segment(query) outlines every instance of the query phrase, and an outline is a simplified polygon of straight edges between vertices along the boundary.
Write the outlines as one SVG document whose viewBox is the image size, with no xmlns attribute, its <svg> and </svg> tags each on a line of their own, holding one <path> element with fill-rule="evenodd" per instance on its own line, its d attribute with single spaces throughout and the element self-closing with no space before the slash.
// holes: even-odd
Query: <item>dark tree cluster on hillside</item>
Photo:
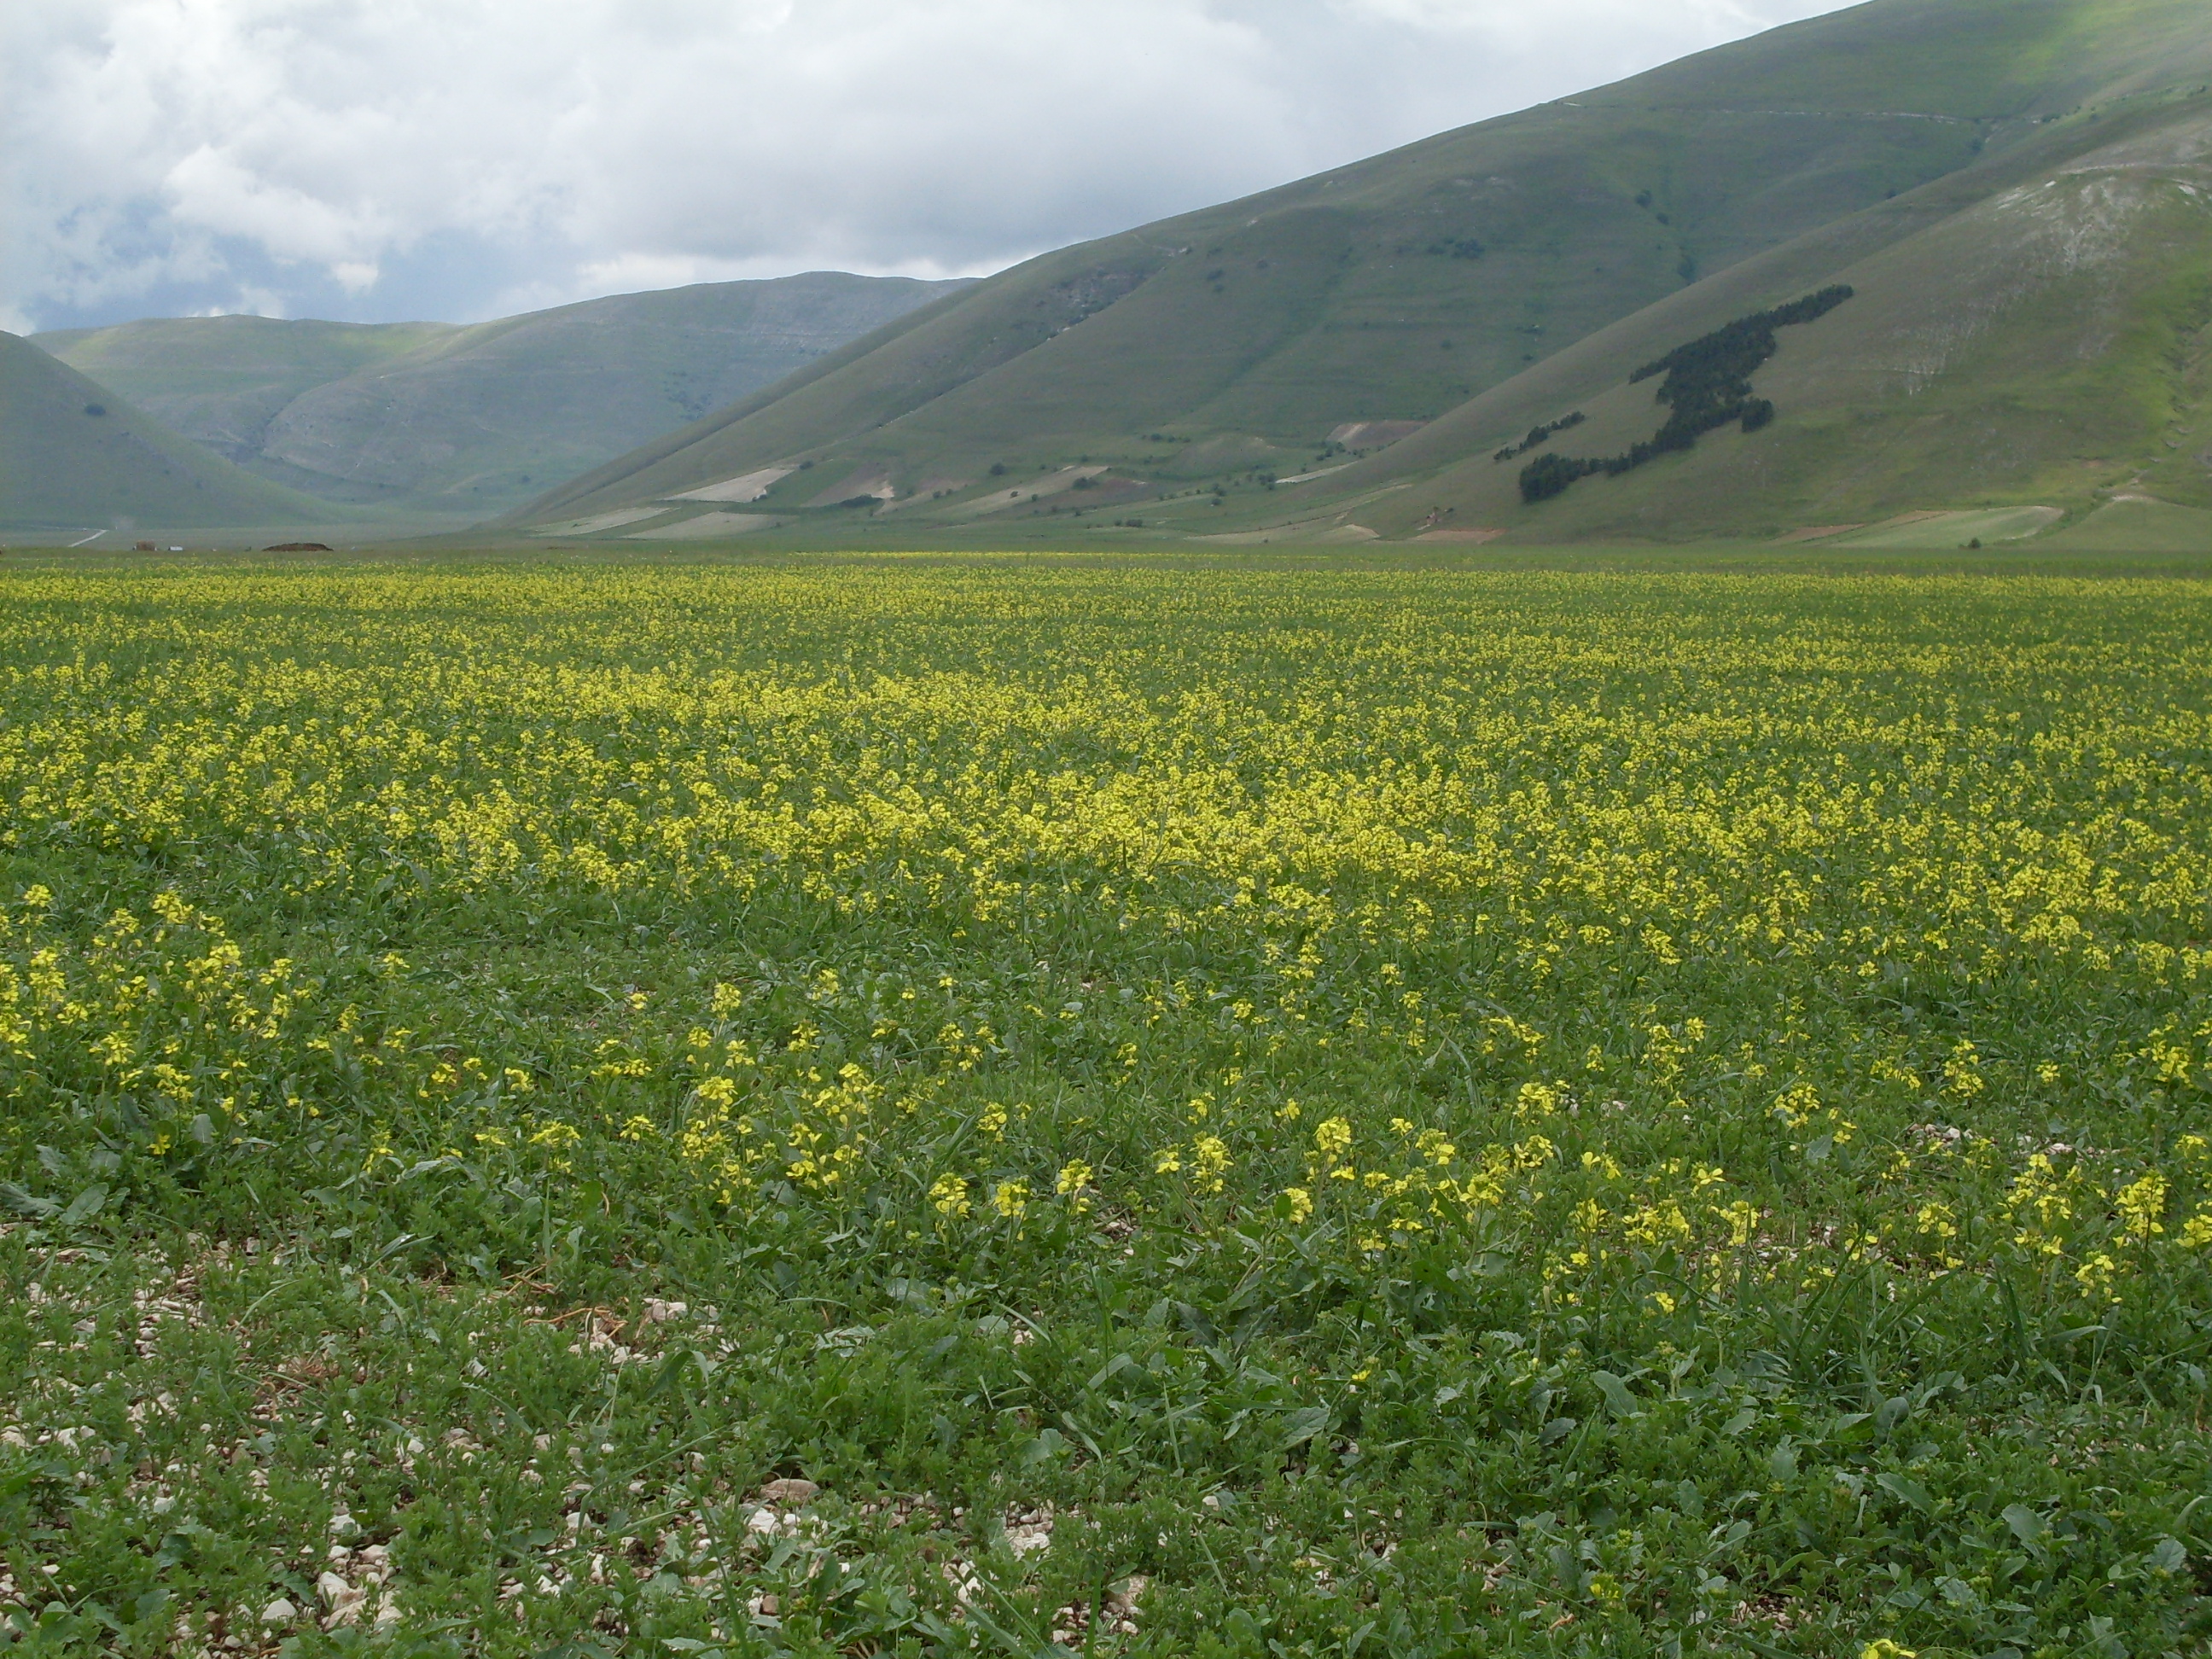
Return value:
<svg viewBox="0 0 2212 1659">
<path fill-rule="evenodd" d="M 1500 463 L 1512 459 L 1541 446 L 1553 436 L 1583 423 L 1586 417 L 1583 411 L 1577 410 L 1557 421 L 1533 428 L 1521 444 L 1503 448 L 1494 453 L 1494 461 Z"/>
<path fill-rule="evenodd" d="M 1533 504 L 1560 495 L 1581 477 L 1604 469 L 1605 463 L 1601 461 L 1548 454 L 1540 457 L 1522 470 L 1518 484 L 1525 503 Z"/>
<path fill-rule="evenodd" d="M 1854 296 L 1854 289 L 1838 284 L 1773 309 L 1738 319 L 1639 368 L 1631 377 L 1632 384 L 1663 375 L 1656 399 L 1673 411 L 1657 434 L 1620 455 L 1602 459 L 1575 459 L 1547 454 L 1523 470 L 1519 481 L 1523 501 L 1532 504 L 1561 494 L 1579 478 L 1600 472 L 1619 477 L 1664 453 L 1690 450 L 1699 436 L 1735 420 L 1749 433 L 1770 425 L 1776 413 L 1771 401 L 1753 397 L 1750 376 L 1778 351 L 1777 329 L 1813 322 Z"/>
<path fill-rule="evenodd" d="M 1426 251 L 1430 255 L 1470 260 L 1481 258 L 1487 250 L 1483 243 L 1473 237 L 1431 244 Z"/>
</svg>

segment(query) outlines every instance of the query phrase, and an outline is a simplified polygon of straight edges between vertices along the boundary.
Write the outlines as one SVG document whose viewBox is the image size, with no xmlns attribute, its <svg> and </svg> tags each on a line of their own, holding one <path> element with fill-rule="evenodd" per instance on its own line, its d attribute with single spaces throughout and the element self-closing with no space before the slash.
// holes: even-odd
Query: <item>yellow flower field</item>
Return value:
<svg viewBox="0 0 2212 1659">
<path fill-rule="evenodd" d="M 659 1447 L 638 1492 L 682 1478 L 703 1538 L 755 1476 L 797 1468 L 850 1504 L 939 1501 L 972 1518 L 1024 1504 L 1092 1516 L 994 1567 L 993 1613 L 892 1541 L 822 1543 L 763 1623 L 760 1571 L 661 1592 L 580 1568 L 605 1505 L 537 1549 L 560 1594 L 502 1598 L 501 1567 L 387 1480 L 356 1495 L 420 1583 L 391 1636 L 534 1653 L 578 1635 L 769 1652 L 1083 1650 L 1063 1614 L 1090 1593 L 1091 1652 L 2202 1652 L 2187 1461 L 2202 1456 L 2212 1268 L 2212 587 L 2037 578 L 875 564 L 778 568 L 204 570 L 7 578 L 0 633 L 0 1157 L 15 1275 L 64 1243 L 137 1258 L 249 1233 L 289 1241 L 255 1285 L 438 1285 L 519 1356 L 562 1310 L 714 1304 L 712 1340 L 632 1324 L 652 1371 L 517 1372 L 477 1438 L 604 1389 L 609 1442 Z M 159 1581 L 204 1620 L 251 1601 L 300 1512 L 264 1515 L 269 1546 Z M 81 1515 L 24 1510 L 113 1605 L 156 1583 Z M 1146 1581 L 1122 1630 L 1083 1583 Z M 380 1419 L 428 1422 L 421 1386 Z"/>
</svg>

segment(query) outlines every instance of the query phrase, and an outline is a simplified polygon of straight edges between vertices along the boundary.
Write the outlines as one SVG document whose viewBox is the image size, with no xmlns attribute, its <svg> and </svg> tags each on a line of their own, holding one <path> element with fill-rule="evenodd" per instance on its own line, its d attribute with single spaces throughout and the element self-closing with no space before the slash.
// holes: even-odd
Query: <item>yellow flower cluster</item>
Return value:
<svg viewBox="0 0 2212 1659">
<path fill-rule="evenodd" d="M 1055 1227 L 1285 1233 L 1376 1273 L 1428 1250 L 1447 1267 L 1508 1261 L 1562 1303 L 1620 1276 L 1650 1276 L 1638 1305 L 1688 1310 L 1728 1286 L 1875 1263 L 1925 1276 L 2020 1267 L 2064 1297 L 2124 1297 L 2154 1263 L 2212 1247 L 2203 1145 L 2179 1139 L 2208 1076 L 2212 715 L 2172 688 L 2201 670 L 2205 597 L 2193 586 L 1622 575 L 1041 570 L 875 568 L 405 572 L 13 579 L 0 623 L 0 858 L 38 876 L 0 919 L 0 1091 L 21 1103 L 97 1099 L 143 1157 L 276 1131 L 255 1113 L 353 1111 L 368 1165 L 392 1174 L 410 1134 L 453 1158 L 654 1171 L 730 1214 L 878 1215 L 903 1239 L 1036 1240 Z M 652 989 L 624 986 L 533 1048 L 431 998 L 412 935 L 355 952 L 343 995 L 302 981 L 279 918 L 375 915 L 389 933 L 469 906 L 488 927 L 556 913 L 629 949 L 694 953 Z M 201 868 L 231 862 L 94 921 L 62 869 Z M 2080 1128 L 2118 1100 L 2155 1129 L 2135 1139 Z"/>
<path fill-rule="evenodd" d="M 354 1043 L 352 1010 L 339 1010 L 332 1029 L 316 1036 L 309 988 L 295 981 L 293 963 L 281 957 L 252 968 L 219 918 L 195 908 L 170 890 L 155 893 L 143 913 L 118 908 L 78 938 L 52 922 L 51 890 L 33 884 L 0 913 L 0 1084 L 21 1119 L 58 1099 L 95 1102 L 97 1133 L 149 1159 L 187 1160 L 234 1140 L 255 1119 L 251 1102 L 297 1108 L 303 1103 L 289 1082 L 270 1088 L 270 1074 L 295 1067 L 319 1072 L 342 1050 L 358 1066 L 376 1066 L 387 1056 Z"/>
</svg>

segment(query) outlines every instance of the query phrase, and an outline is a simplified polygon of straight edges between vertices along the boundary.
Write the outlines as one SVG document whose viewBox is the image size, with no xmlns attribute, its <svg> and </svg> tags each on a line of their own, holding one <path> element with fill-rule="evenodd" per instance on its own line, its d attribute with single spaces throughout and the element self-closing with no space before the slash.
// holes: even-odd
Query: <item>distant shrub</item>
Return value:
<svg viewBox="0 0 2212 1659">
<path fill-rule="evenodd" d="M 87 404 L 83 408 L 83 412 L 87 416 L 97 418 L 104 417 L 107 412 L 104 405 L 95 402 Z"/>
<path fill-rule="evenodd" d="M 996 477 L 1005 476 L 1008 469 L 1004 462 L 997 462 L 993 464 L 989 470 L 990 476 Z"/>
<path fill-rule="evenodd" d="M 1755 432 L 1771 423 L 1775 415 L 1775 407 L 1770 399 L 1753 399 L 1744 404 L 1741 416 L 1742 430 L 1747 434 Z"/>
<path fill-rule="evenodd" d="M 1548 454 L 1540 456 L 1523 469 L 1518 482 L 1523 502 L 1533 504 L 1560 495 L 1580 478 L 1605 467 L 1604 462 Z"/>
<path fill-rule="evenodd" d="M 1557 421 L 1534 428 L 1519 445 L 1508 447 L 1497 452 L 1493 458 L 1496 462 L 1508 461 L 1541 446 L 1553 436 L 1583 423 L 1587 417 L 1583 411 L 1577 410 Z"/>
</svg>

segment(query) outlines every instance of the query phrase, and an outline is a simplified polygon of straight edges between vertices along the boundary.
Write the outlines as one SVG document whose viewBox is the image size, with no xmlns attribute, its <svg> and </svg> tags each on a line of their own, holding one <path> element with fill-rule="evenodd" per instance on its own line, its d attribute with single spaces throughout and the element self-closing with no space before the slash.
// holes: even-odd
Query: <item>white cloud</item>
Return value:
<svg viewBox="0 0 2212 1659">
<path fill-rule="evenodd" d="M 1840 0 L 10 0 L 0 27 L 0 137 L 7 148 L 0 301 L 15 317 L 132 314 L 134 308 L 334 305 L 356 315 L 473 315 L 633 287 L 824 267 L 931 275 L 988 270 L 1042 248 L 1234 196 L 1838 5 Z"/>
</svg>

